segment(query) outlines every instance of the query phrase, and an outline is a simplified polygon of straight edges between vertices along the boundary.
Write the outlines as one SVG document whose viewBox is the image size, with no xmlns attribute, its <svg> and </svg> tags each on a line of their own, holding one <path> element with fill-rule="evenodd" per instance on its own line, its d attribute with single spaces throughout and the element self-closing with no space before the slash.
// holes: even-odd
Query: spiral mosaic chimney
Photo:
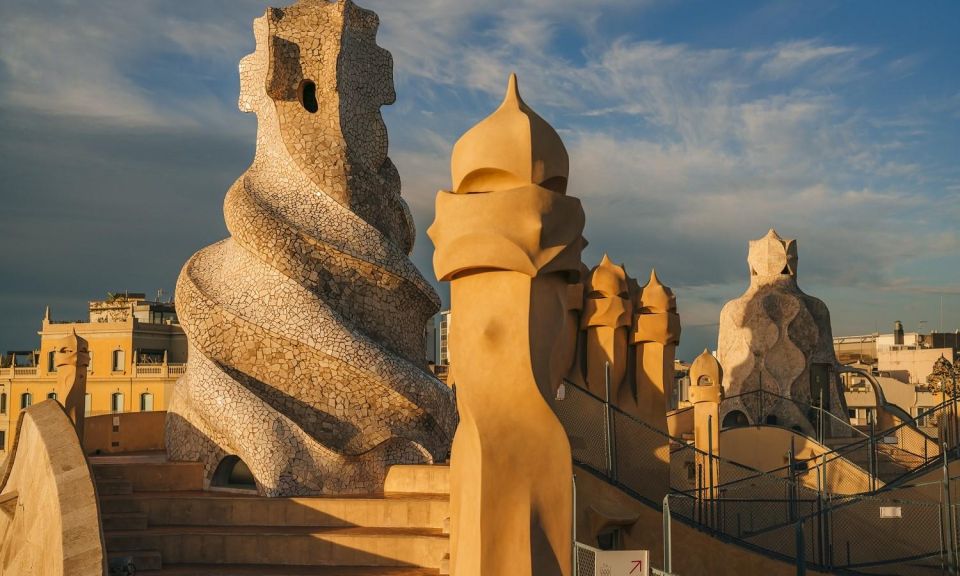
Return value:
<svg viewBox="0 0 960 576">
<path fill-rule="evenodd" d="M 208 481 L 217 482 L 225 462 L 243 462 L 263 495 L 371 493 L 382 488 L 387 468 L 396 463 L 435 463 L 446 460 L 457 420 L 451 391 L 427 372 L 423 356 L 426 321 L 439 309 L 439 298 L 408 258 L 416 232 L 407 206 L 400 195 L 400 178 L 387 153 L 387 132 L 379 108 L 394 101 L 391 55 L 376 44 L 378 16 L 348 1 L 302 0 L 287 9 L 270 8 L 253 23 L 257 49 L 240 62 L 240 110 L 257 113 L 257 149 L 252 165 L 228 191 L 223 211 L 231 237 L 196 253 L 183 268 L 177 286 L 177 312 L 191 344 L 187 372 L 176 384 L 168 415 L 166 441 L 170 459 L 204 462 Z"/>
</svg>

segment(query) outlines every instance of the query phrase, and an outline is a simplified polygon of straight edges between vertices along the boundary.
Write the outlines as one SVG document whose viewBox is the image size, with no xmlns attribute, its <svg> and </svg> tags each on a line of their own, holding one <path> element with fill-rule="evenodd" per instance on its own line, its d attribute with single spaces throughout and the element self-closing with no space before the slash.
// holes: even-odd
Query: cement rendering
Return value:
<svg viewBox="0 0 960 576">
<path fill-rule="evenodd" d="M 565 195 L 569 160 L 559 134 L 522 101 L 513 75 L 500 108 L 461 137 L 452 153 L 453 188 L 436 194 L 436 220 L 427 232 L 435 244 L 434 267 L 438 279 L 451 284 L 451 308 L 456 316 L 449 333 L 450 353 L 456 364 L 453 377 L 461 419 L 454 442 L 450 474 L 451 504 L 451 572 L 457 576 L 512 575 L 571 575 L 572 454 L 567 435 L 549 403 L 569 366 L 569 347 L 563 344 L 569 313 L 570 286 L 579 281 L 585 215 L 578 199 Z"/>
<path fill-rule="evenodd" d="M 198 252 L 183 268 L 177 287 L 177 311 L 190 343 L 188 369 L 176 386 L 169 410 L 166 443 L 171 460 L 203 461 L 209 481 L 224 456 L 236 455 L 248 466 L 261 493 L 270 496 L 373 492 L 381 490 L 389 465 L 445 461 L 457 420 L 451 390 L 427 373 L 423 357 L 425 321 L 439 309 L 439 298 L 408 259 L 414 237 L 413 222 L 400 193 L 399 174 L 387 155 L 387 134 L 379 108 L 394 101 L 391 55 L 376 44 L 378 17 L 348 1 L 302 0 L 287 9 L 271 8 L 254 23 L 257 51 L 241 60 L 240 108 L 258 116 L 257 152 L 252 165 L 227 193 L 224 212 L 230 238 Z"/>
<path fill-rule="evenodd" d="M 0 575 L 95 576 L 106 574 L 104 544 L 94 480 L 71 420 L 55 400 L 46 400 L 21 412 L 18 422 L 19 433 L 9 455 L 0 468 Z"/>
</svg>

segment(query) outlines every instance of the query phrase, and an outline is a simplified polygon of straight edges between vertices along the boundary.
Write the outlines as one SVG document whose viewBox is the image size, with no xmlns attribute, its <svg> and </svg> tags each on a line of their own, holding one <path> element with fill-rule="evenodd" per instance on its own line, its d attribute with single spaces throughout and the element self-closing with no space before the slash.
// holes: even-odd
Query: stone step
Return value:
<svg viewBox="0 0 960 576">
<path fill-rule="evenodd" d="M 204 469 L 201 463 L 171 462 L 155 463 L 151 462 L 130 464 L 126 463 L 107 463 L 110 458 L 102 458 L 92 465 L 94 476 L 98 483 L 105 481 L 125 481 L 131 483 L 134 491 L 181 491 L 204 490 Z"/>
<path fill-rule="evenodd" d="M 162 570 L 150 572 L 150 576 L 437 576 L 441 573 L 435 569 L 415 567 L 351 566 L 293 566 L 251 565 L 183 564 L 166 564 Z"/>
<path fill-rule="evenodd" d="M 121 495 L 128 495 L 133 493 L 133 485 L 131 482 L 124 480 L 96 480 L 96 486 L 98 497 Z"/>
<path fill-rule="evenodd" d="M 449 469 L 449 465 L 393 465 L 388 471 L 384 488 L 384 493 L 450 494 Z"/>
<path fill-rule="evenodd" d="M 163 568 L 161 553 L 157 550 L 131 550 L 118 552 L 108 551 L 108 561 L 112 561 L 119 559 L 129 558 L 131 563 L 135 566 L 138 573 L 150 570 L 159 570 Z"/>
<path fill-rule="evenodd" d="M 106 548 L 113 554 L 121 554 L 129 550 L 158 549 L 165 564 L 243 564 L 297 566 L 411 566 L 438 569 L 444 556 L 449 550 L 449 538 L 438 529 L 340 527 L 334 528 L 263 526 L 228 527 L 193 526 L 169 526 L 137 531 L 105 531 Z"/>
<path fill-rule="evenodd" d="M 136 512 L 102 513 L 102 525 L 104 530 L 142 530 L 147 528 L 147 514 Z"/>
<path fill-rule="evenodd" d="M 210 492 L 186 493 L 164 492 L 135 492 L 131 494 L 100 497 L 101 511 L 105 514 L 144 514 L 151 527 L 176 525 L 213 526 L 285 526 L 318 527 L 426 528 L 443 530 L 450 514 L 448 497 L 441 495 L 392 495 L 365 497 L 321 497 L 265 498 Z"/>
</svg>

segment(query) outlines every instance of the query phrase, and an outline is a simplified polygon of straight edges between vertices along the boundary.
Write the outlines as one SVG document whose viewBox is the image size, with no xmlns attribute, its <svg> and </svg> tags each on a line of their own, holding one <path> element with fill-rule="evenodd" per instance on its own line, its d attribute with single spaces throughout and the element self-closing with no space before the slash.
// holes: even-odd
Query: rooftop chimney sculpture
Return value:
<svg viewBox="0 0 960 576">
<path fill-rule="evenodd" d="M 503 104 L 457 141 L 451 158 L 453 189 L 437 193 L 436 218 L 428 233 L 435 244 L 434 267 L 438 280 L 451 282 L 451 309 L 456 316 L 449 337 L 460 418 L 451 458 L 451 570 L 456 576 L 508 575 L 567 575 L 571 573 L 571 451 L 567 436 L 549 403 L 569 366 L 569 342 L 563 341 L 571 314 L 570 300 L 580 292 L 569 288 L 580 279 L 584 216 L 579 200 L 565 195 L 569 160 L 558 134 L 520 99 L 515 76 L 511 76 Z"/>
<path fill-rule="evenodd" d="M 423 357 L 425 321 L 440 308 L 437 295 L 408 259 L 414 237 L 413 221 L 400 193 L 399 174 L 387 155 L 387 134 L 379 108 L 394 101 L 391 55 L 376 44 L 378 16 L 347 1 L 302 0 L 285 9 L 270 8 L 253 24 L 257 50 L 240 61 L 240 109 L 258 115 L 257 149 L 253 163 L 228 191 L 223 212 L 231 237 L 197 253 L 185 264 L 177 285 L 177 311 L 190 342 L 189 369 L 175 387 L 168 415 L 166 446 L 171 459 L 203 461 L 210 480 L 219 467 L 243 460 L 262 494 L 274 496 L 319 493 L 370 493 L 382 488 L 386 470 L 391 464 L 443 461 L 447 456 L 456 419 L 451 390 L 427 373 Z"/>
<path fill-rule="evenodd" d="M 837 373 L 838 366 L 834 351 L 829 311 L 823 302 L 804 293 L 797 285 L 798 254 L 795 240 L 781 238 L 772 228 L 763 238 L 750 242 L 748 260 L 751 284 L 742 296 L 727 303 L 721 310 L 718 349 L 718 359 L 724 370 L 723 384 L 725 399 L 721 413 L 722 424 L 744 423 L 781 425 L 815 436 L 819 431 L 842 433 L 835 425 L 847 420 L 847 412 Z M 820 416 L 820 409 L 836 417 Z"/>
<path fill-rule="evenodd" d="M 84 438 L 85 406 L 85 401 L 87 374 L 91 358 L 87 341 L 76 334 L 76 330 L 56 342 L 54 358 L 57 371 L 57 390 L 62 396 L 64 409 L 76 429 L 81 446 Z M 49 307 L 46 316 L 49 321 Z"/>
</svg>

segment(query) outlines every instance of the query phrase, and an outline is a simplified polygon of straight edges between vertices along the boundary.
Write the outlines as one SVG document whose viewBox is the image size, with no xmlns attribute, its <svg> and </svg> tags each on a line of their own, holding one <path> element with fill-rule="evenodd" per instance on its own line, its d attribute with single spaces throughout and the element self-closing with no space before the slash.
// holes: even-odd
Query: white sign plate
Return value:
<svg viewBox="0 0 960 576">
<path fill-rule="evenodd" d="M 649 551 L 641 550 L 639 551 L 597 551 L 596 556 L 596 576 L 650 576 Z"/>
<path fill-rule="evenodd" d="M 880 506 L 880 518 L 902 518 L 902 508 L 898 506 L 894 506 L 886 507 Z"/>
</svg>

